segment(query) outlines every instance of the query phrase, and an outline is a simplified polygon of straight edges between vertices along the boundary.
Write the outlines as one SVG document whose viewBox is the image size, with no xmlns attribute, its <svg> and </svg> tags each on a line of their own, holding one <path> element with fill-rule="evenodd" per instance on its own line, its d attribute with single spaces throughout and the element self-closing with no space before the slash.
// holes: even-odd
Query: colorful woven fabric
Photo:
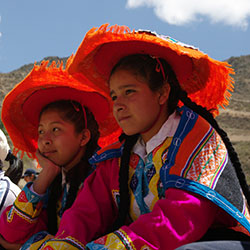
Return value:
<svg viewBox="0 0 250 250">
<path fill-rule="evenodd" d="M 109 92 L 107 83 L 111 70 L 118 61 L 125 56 L 133 54 L 147 54 L 165 59 L 171 66 L 175 72 L 181 86 L 189 95 L 192 100 L 210 110 L 214 115 L 218 115 L 218 105 L 222 106 L 227 105 L 233 89 L 233 80 L 230 75 L 235 73 L 227 62 L 221 62 L 213 59 L 196 48 L 182 43 L 172 38 L 155 34 L 148 31 L 131 31 L 128 27 L 115 25 L 111 26 L 105 24 L 98 28 L 93 28 L 87 32 L 75 55 L 70 60 L 72 61 L 68 65 L 68 71 L 76 78 L 82 81 L 83 74 L 102 91 Z"/>
<path fill-rule="evenodd" d="M 100 135 L 99 145 L 102 146 L 112 143 L 117 138 L 118 130 L 118 126 L 112 115 L 109 102 L 106 93 L 102 92 L 97 93 L 96 89 L 90 82 L 86 79 L 80 83 L 67 73 L 67 71 L 63 69 L 62 63 L 58 65 L 55 61 L 48 67 L 48 61 L 44 61 L 39 65 L 35 65 L 31 72 L 27 75 L 25 79 L 15 86 L 5 98 L 3 102 L 2 111 L 2 120 L 14 145 L 14 154 L 19 151 L 26 152 L 30 158 L 35 158 L 35 152 L 37 148 L 37 139 L 38 135 L 37 128 L 40 111 L 44 106 L 53 101 L 60 100 L 75 100 L 88 107 L 94 115 L 99 125 Z"/>
<path fill-rule="evenodd" d="M 149 154 L 145 157 L 141 151 L 134 148 L 129 165 L 129 181 L 130 203 L 129 216 L 132 222 L 123 226 L 117 231 L 104 235 L 112 225 L 118 211 L 118 205 L 120 201 L 119 192 L 119 173 L 120 159 L 123 149 L 123 145 L 120 141 L 97 152 L 91 159 L 92 164 L 98 165 L 97 169 L 86 179 L 83 187 L 69 212 L 65 212 L 60 223 L 59 230 L 53 240 L 48 240 L 41 249 L 84 249 L 85 244 L 87 249 L 175 249 L 180 245 L 199 240 L 208 228 L 228 228 L 245 233 L 249 236 L 250 228 L 249 212 L 234 169 L 231 164 L 229 159 L 223 160 L 227 155 L 226 148 L 220 137 L 212 127 L 201 117 L 194 113 L 190 109 L 183 107 L 180 111 L 180 119 L 174 135 L 168 134 L 166 127 L 161 133 L 166 135 L 162 142 L 159 136 Z M 9 227 L 5 224 L 1 233 L 5 237 L 8 233 Z M 36 243 L 27 249 L 38 249 Z M 138 195 L 138 189 L 143 190 L 142 194 Z M 200 167 L 196 168 L 199 160 Z M 38 236 L 33 238 L 41 240 Z"/>
</svg>

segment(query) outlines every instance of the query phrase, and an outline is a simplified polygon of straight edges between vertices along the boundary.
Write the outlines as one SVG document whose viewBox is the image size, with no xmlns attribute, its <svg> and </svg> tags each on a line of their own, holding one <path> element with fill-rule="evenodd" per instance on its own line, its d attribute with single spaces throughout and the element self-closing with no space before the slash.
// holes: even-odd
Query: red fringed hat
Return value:
<svg viewBox="0 0 250 250">
<path fill-rule="evenodd" d="M 54 62 L 48 67 L 48 61 L 43 61 L 40 66 L 35 64 L 34 67 L 27 77 L 13 88 L 4 99 L 2 107 L 2 120 L 13 143 L 14 148 L 13 152 L 16 153 L 22 150 L 22 157 L 25 151 L 30 158 L 35 158 L 35 154 L 37 147 L 38 130 L 37 127 L 40 113 L 42 108 L 51 102 L 59 100 L 74 100 L 79 102 L 83 106 L 87 106 L 94 115 L 99 125 L 100 136 L 99 143 L 100 146 L 104 146 L 116 141 L 119 134 L 120 133 L 119 128 L 111 112 L 110 105 L 106 94 L 102 91 L 96 91 L 96 89 L 88 85 L 89 80 L 85 79 L 81 83 L 69 75 L 67 71 L 63 69 L 62 63 L 59 65 Z"/>
<path fill-rule="evenodd" d="M 109 92 L 107 83 L 111 70 L 121 58 L 133 54 L 147 54 L 165 59 L 171 66 L 174 71 L 181 86 L 188 94 L 193 101 L 211 111 L 214 115 L 218 114 L 219 105 L 223 107 L 228 104 L 234 82 L 230 75 L 235 73 L 227 62 L 221 62 L 213 59 L 192 46 L 181 43 L 172 38 L 164 36 L 160 36 L 155 33 L 147 31 L 132 31 L 126 26 L 109 26 L 106 24 L 98 28 L 92 28 L 86 35 L 74 56 L 70 58 L 71 61 L 68 65 L 68 72 L 81 81 L 84 74 L 100 91 Z"/>
</svg>

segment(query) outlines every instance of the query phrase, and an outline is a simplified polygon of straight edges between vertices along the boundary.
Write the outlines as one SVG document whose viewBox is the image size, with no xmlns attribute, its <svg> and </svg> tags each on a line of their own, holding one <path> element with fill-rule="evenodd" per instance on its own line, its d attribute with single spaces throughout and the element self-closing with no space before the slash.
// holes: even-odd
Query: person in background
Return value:
<svg viewBox="0 0 250 250">
<path fill-rule="evenodd" d="M 29 169 L 26 169 L 22 177 L 26 182 L 32 182 L 37 178 L 38 174 L 40 173 L 31 168 L 27 168 Z"/>
<path fill-rule="evenodd" d="M 6 176 L 5 171 L 2 170 L 3 166 L 3 162 L 11 155 L 10 148 L 6 137 L 2 130 L 0 128 L 0 216 L 4 210 L 9 206 L 13 204 L 13 203 L 17 197 L 21 190 L 16 184 L 12 182 L 8 176 Z M 12 166 L 10 165 L 9 169 Z M 22 172 L 21 170 L 21 174 L 22 176 Z"/>
<path fill-rule="evenodd" d="M 107 97 L 97 92 L 87 84 L 80 83 L 73 78 L 63 69 L 61 64 L 52 63 L 49 67 L 48 62 L 44 62 L 40 65 L 35 65 L 33 69 L 4 99 L 2 109 L 2 120 L 13 143 L 15 151 L 26 153 L 32 158 L 37 159 L 41 170 L 37 178 L 32 182 L 28 182 L 12 206 L 8 206 L 0 220 L 0 244 L 8 249 L 10 243 L 14 243 L 19 248 L 24 242 L 28 248 L 30 244 L 29 239 L 45 237 L 50 238 L 56 233 L 62 216 L 72 205 L 83 184 L 84 179 L 94 170 L 89 163 L 88 160 L 99 147 L 112 142 L 112 124 L 116 124 L 110 110 L 110 106 Z"/>
<path fill-rule="evenodd" d="M 9 166 L 5 172 L 5 176 L 8 176 L 12 182 L 16 184 L 17 185 L 19 185 L 19 182 L 22 177 L 23 169 L 23 163 L 22 159 L 21 159 L 13 154 L 10 150 L 9 152 L 5 160 L 5 161 L 9 162 Z"/>
</svg>

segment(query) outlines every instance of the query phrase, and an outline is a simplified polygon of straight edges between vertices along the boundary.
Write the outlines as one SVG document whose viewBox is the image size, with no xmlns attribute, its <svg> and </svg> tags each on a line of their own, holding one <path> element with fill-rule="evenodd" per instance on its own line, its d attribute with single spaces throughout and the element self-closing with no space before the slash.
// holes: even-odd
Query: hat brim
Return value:
<svg viewBox="0 0 250 250">
<path fill-rule="evenodd" d="M 108 116 L 107 115 L 110 111 L 109 103 L 107 101 L 103 96 L 96 92 L 91 92 L 79 90 L 68 87 L 50 87 L 46 89 L 41 89 L 37 91 L 33 92 L 31 96 L 29 96 L 23 104 L 23 114 L 27 120 L 37 127 L 40 113 L 43 107 L 52 102 L 60 100 L 73 100 L 79 102 L 83 106 L 87 106 L 91 111 L 94 115 L 97 122 L 99 123 Z"/>
<path fill-rule="evenodd" d="M 102 45 L 99 49 L 94 58 L 94 64 L 98 73 L 103 74 L 108 81 L 112 69 L 117 63 L 120 59 L 126 56 L 136 54 L 147 54 L 166 59 L 173 68 L 175 68 L 176 75 L 177 75 L 180 82 L 184 82 L 191 74 L 193 65 L 191 59 L 186 55 L 179 55 L 175 52 L 169 48 L 157 45 L 152 43 L 140 41 L 123 41 L 119 42 L 112 42 Z M 195 88 L 189 91 L 195 92 Z M 183 69 L 178 66 L 178 65 L 182 65 Z M 103 58 L 105 58 L 106 63 L 105 64 Z"/>
<path fill-rule="evenodd" d="M 77 79 L 81 80 L 81 74 L 83 74 L 102 91 L 109 92 L 107 82 L 111 71 L 114 66 L 119 60 L 125 56 L 133 54 L 147 54 L 165 59 L 171 66 L 175 73 L 182 89 L 186 91 L 191 99 L 209 110 L 213 110 L 215 114 L 218 113 L 218 105 L 227 105 L 230 93 L 233 89 L 233 80 L 230 75 L 234 73 L 227 63 L 218 61 L 211 58 L 207 55 L 195 48 L 191 46 L 186 45 L 168 37 L 158 36 L 149 32 L 139 32 L 131 31 L 125 26 L 120 26 L 116 25 L 108 27 L 107 23 L 98 29 L 94 28 L 87 32 L 77 51 L 68 66 L 68 72 Z"/>
</svg>

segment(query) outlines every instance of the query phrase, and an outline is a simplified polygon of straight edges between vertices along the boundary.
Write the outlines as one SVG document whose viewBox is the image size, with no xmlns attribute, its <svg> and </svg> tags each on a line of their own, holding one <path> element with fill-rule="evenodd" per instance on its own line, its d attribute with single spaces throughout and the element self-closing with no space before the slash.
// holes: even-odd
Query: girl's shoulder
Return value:
<svg viewBox="0 0 250 250">
<path fill-rule="evenodd" d="M 105 147 L 98 150 L 89 160 L 90 164 L 94 164 L 98 163 L 111 159 L 116 158 L 120 158 L 122 154 L 123 147 L 123 143 L 122 143 L 119 141 L 116 142 L 111 144 Z"/>
</svg>

